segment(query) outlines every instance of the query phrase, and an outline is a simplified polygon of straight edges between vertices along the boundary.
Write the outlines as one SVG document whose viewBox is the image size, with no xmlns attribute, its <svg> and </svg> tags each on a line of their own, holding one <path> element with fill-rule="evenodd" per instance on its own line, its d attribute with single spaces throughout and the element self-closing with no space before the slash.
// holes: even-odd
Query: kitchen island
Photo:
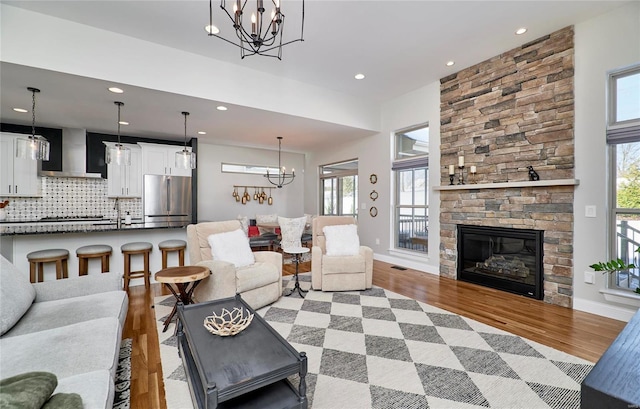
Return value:
<svg viewBox="0 0 640 409">
<path fill-rule="evenodd" d="M 115 222 L 102 221 L 44 222 L 35 221 L 31 222 L 18 222 L 0 223 L 0 253 L 26 274 L 30 272 L 26 255 L 33 251 L 57 248 L 67 249 L 69 253 L 68 267 L 69 277 L 77 277 L 79 265 L 75 252 L 77 248 L 87 245 L 100 244 L 110 245 L 113 249 L 110 261 L 110 271 L 123 272 L 124 260 L 119 247 L 126 243 L 140 241 L 153 243 L 153 249 L 150 258 L 151 282 L 155 282 L 153 275 L 161 269 L 161 253 L 158 248 L 158 243 L 170 239 L 186 240 L 186 226 L 176 227 L 161 226 L 139 222 L 135 222 L 129 225 L 122 224 L 118 226 Z M 44 281 L 52 281 L 56 279 L 54 265 L 45 266 Z M 99 261 L 92 261 L 89 266 L 89 274 L 101 274 Z M 142 257 L 133 257 L 132 262 L 132 270 L 142 269 Z M 169 253 L 168 264 L 172 266 L 178 263 L 176 253 Z M 131 285 L 144 285 L 143 278 L 131 279 Z M 189 265 L 188 252 L 185 253 L 185 264 Z"/>
</svg>

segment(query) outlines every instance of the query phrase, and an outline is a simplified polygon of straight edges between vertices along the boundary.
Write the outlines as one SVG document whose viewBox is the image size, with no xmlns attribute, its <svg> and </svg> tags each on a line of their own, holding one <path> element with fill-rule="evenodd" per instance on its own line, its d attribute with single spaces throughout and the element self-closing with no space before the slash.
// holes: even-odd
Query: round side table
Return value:
<svg viewBox="0 0 640 409">
<path fill-rule="evenodd" d="M 304 290 L 300 287 L 298 274 L 299 272 L 299 258 L 301 254 L 307 253 L 311 250 L 306 247 L 294 247 L 292 248 L 283 248 L 282 251 L 288 254 L 294 255 L 296 268 L 295 273 L 295 285 L 288 294 L 285 294 L 285 296 L 289 296 L 296 291 L 303 299 L 308 290 Z"/>
<path fill-rule="evenodd" d="M 167 330 L 169 324 L 176 313 L 179 301 L 185 305 L 193 303 L 192 295 L 194 290 L 200 282 L 211 274 L 209 268 L 198 266 L 178 266 L 176 267 L 171 267 L 161 270 L 155 274 L 155 280 L 164 284 L 169 289 L 176 299 L 176 302 L 170 314 L 165 320 L 164 324 L 163 333 Z"/>
</svg>

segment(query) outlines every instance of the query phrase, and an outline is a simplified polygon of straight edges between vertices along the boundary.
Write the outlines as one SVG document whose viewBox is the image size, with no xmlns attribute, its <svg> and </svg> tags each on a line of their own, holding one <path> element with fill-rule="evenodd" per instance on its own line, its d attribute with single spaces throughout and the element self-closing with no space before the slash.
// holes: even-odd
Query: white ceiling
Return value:
<svg viewBox="0 0 640 409">
<path fill-rule="evenodd" d="M 305 5 L 304 41 L 284 46 L 282 60 L 257 56 L 241 59 L 239 49 L 219 39 L 207 36 L 203 28 L 209 21 L 209 1 L 0 1 L 2 3 L 95 27 L 343 93 L 370 102 L 382 103 L 491 57 L 562 28 L 591 18 L 621 5 L 626 1 L 425 1 L 307 0 Z M 326 144 L 327 140 L 346 140 L 369 135 L 371 131 L 283 114 L 141 88 L 127 87 L 127 104 L 122 108 L 123 117 L 132 124 L 123 128 L 122 134 L 180 140 L 184 133 L 183 117 L 173 107 L 190 112 L 188 130 L 190 135 L 201 129 L 207 130 L 207 135 L 197 137 L 202 141 L 271 147 L 276 145 L 274 133 L 262 129 L 275 129 L 283 138 L 284 150 L 308 151 Z M 2 122 L 30 124 L 30 114 L 15 114 L 13 107 L 30 108 L 30 95 L 25 86 L 35 86 L 47 91 L 38 96 L 37 125 L 83 128 L 97 132 L 115 133 L 116 106 L 106 110 L 104 105 L 117 99 L 116 94 L 104 95 L 103 91 L 109 82 L 2 62 L 0 69 Z M 299 33 L 300 0 L 282 0 L 282 9 L 286 16 L 287 39 L 294 39 Z M 214 0 L 213 7 L 219 20 L 213 22 L 224 30 L 228 21 L 220 19 L 219 1 Z M 230 110 L 212 116 L 215 107 L 221 103 L 229 106 Z M 530 30 L 520 37 L 513 34 L 518 27 L 526 27 Z M 364 80 L 356 81 L 353 77 L 358 71 L 367 75 Z M 457 63 L 452 67 L 444 66 L 449 59 Z M 213 135 L 226 135 L 223 139 L 213 139 Z"/>
</svg>

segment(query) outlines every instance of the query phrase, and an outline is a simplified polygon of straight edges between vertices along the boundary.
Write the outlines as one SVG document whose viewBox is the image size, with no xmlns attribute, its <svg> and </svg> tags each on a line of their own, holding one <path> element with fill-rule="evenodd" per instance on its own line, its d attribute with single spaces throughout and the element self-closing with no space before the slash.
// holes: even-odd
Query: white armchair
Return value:
<svg viewBox="0 0 640 409">
<path fill-rule="evenodd" d="M 342 255 L 334 256 L 326 254 L 326 238 L 323 231 L 324 226 L 356 224 L 355 218 L 348 216 L 318 216 L 313 220 L 312 227 L 313 236 L 312 259 L 312 286 L 313 290 L 332 291 L 343 291 L 364 290 L 372 287 L 373 250 L 366 246 L 360 246 L 358 254 L 352 255 Z"/>
<path fill-rule="evenodd" d="M 279 299 L 282 293 L 282 255 L 276 252 L 268 251 L 253 252 L 255 263 L 244 267 L 237 268 L 232 263 L 214 259 L 208 239 L 210 235 L 229 232 L 241 229 L 241 224 L 237 219 L 228 221 L 200 223 L 187 226 L 187 236 L 190 261 L 192 265 L 200 265 L 208 267 L 212 274 L 200 283 L 194 293 L 194 298 L 199 301 L 209 301 L 233 296 L 238 292 L 252 308 L 257 309 L 274 302 Z"/>
</svg>

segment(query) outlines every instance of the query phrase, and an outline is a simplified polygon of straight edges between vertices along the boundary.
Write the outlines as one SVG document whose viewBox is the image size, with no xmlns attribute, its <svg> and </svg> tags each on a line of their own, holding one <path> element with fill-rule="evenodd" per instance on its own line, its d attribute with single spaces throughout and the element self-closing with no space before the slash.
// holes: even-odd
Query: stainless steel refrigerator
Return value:
<svg viewBox="0 0 640 409">
<path fill-rule="evenodd" d="M 144 193 L 143 197 L 144 217 L 145 224 L 160 227 L 180 227 L 188 225 L 191 221 L 191 206 L 192 202 L 191 177 L 160 175 L 144 175 Z"/>
</svg>

